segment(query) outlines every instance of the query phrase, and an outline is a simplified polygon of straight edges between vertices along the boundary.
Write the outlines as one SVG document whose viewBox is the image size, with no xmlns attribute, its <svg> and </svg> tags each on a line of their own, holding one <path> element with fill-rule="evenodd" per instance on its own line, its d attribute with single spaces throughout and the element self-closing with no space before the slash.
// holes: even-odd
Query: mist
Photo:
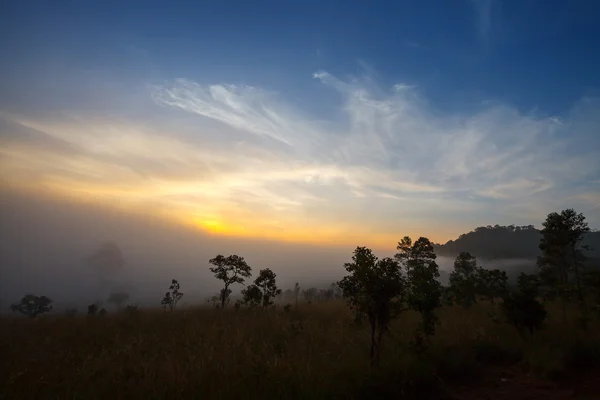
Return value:
<svg viewBox="0 0 600 400">
<path fill-rule="evenodd" d="M 109 208 L 79 202 L 29 196 L 2 190 L 0 213 L 0 295 L 2 312 L 7 312 L 9 304 L 17 301 L 26 293 L 49 296 L 54 302 L 54 310 L 60 310 L 70 307 L 80 308 L 97 301 L 106 301 L 111 292 L 127 292 L 130 296 L 128 303 L 147 307 L 158 306 L 172 279 L 178 280 L 185 295 L 181 305 L 202 303 L 221 288 L 220 283 L 210 274 L 208 260 L 218 254 L 237 254 L 244 257 L 256 274 L 261 268 L 270 268 L 276 273 L 279 286 L 285 289 L 297 282 L 303 287 L 328 285 L 341 277 L 344 271 L 342 265 L 350 259 L 353 247 L 318 246 L 216 236 L 150 216 L 134 215 Z M 104 243 L 113 243 L 120 248 L 125 265 L 110 271 L 101 271 L 90 264 L 89 259 Z"/>
<path fill-rule="evenodd" d="M 134 215 L 113 208 L 6 191 L 2 191 L 0 213 L 0 313 L 7 313 L 9 305 L 29 293 L 48 296 L 53 300 L 55 312 L 74 307 L 81 309 L 92 303 L 102 301 L 107 308 L 116 307 L 106 302 L 111 293 L 122 292 L 129 294 L 128 303 L 148 307 L 157 307 L 172 278 L 178 280 L 185 295 L 181 306 L 201 304 L 209 297 L 217 293 L 221 286 L 208 269 L 208 260 L 218 254 L 239 254 L 252 266 L 254 274 L 263 268 L 269 268 L 276 272 L 279 286 L 284 289 L 291 287 L 298 281 L 302 288 L 327 286 L 344 275 L 343 263 L 350 261 L 354 246 L 322 246 L 216 236 L 150 216 Z M 124 264 L 110 270 L 103 270 L 90 264 L 90 257 L 107 243 L 114 243 L 121 253 Z M 484 268 L 517 269 L 533 269 L 535 260 L 497 260 L 478 260 Z M 440 280 L 445 284 L 454 261 L 451 257 L 438 257 L 441 274 Z M 393 245 L 384 251 L 374 249 L 379 257 L 394 255 Z M 239 287 L 234 289 L 234 297 L 239 291 Z"/>
</svg>

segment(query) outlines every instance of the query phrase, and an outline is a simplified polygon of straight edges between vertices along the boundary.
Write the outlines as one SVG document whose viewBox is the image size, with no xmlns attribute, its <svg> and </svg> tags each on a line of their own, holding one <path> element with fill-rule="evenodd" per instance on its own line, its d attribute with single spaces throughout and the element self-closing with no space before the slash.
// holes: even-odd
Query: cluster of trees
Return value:
<svg viewBox="0 0 600 400">
<path fill-rule="evenodd" d="M 461 252 L 457 257 L 454 263 L 454 268 L 449 277 L 449 286 L 447 290 L 449 300 L 467 308 L 476 303 L 478 297 L 483 297 L 494 303 L 495 299 L 499 298 L 506 294 L 508 278 L 506 272 L 498 269 L 489 270 L 477 265 L 477 261 L 475 256 L 468 252 Z"/>
<path fill-rule="evenodd" d="M 371 337 L 371 363 L 378 364 L 382 337 L 388 329 L 392 319 L 407 310 L 417 311 L 422 318 L 413 340 L 414 349 L 420 352 L 426 351 L 428 338 L 435 333 L 437 320 L 436 310 L 444 303 L 455 303 L 468 309 L 482 298 L 492 301 L 502 298 L 501 308 L 507 320 L 522 334 L 529 332 L 531 337 L 536 330 L 542 327 L 547 314 L 544 305 L 538 299 L 550 300 L 560 297 L 566 322 L 566 302 L 575 301 L 579 307 L 584 328 L 588 319 L 588 300 L 595 301 L 597 308 L 600 298 L 600 270 L 587 271 L 584 267 L 586 245 L 582 244 L 583 238 L 590 230 L 584 216 L 570 208 L 559 213 L 549 213 L 540 233 L 539 249 L 541 253 L 537 263 L 539 268 L 536 274 L 520 273 L 515 288 L 509 288 L 507 273 L 498 269 L 488 270 L 477 265 L 476 257 L 467 251 L 459 252 L 449 279 L 449 286 L 444 289 L 438 280 L 439 273 L 434 246 L 427 238 L 422 237 L 413 243 L 409 237 L 402 238 L 397 247 L 398 253 L 392 258 L 379 259 L 367 247 L 357 247 L 350 263 L 343 265 L 348 273 L 338 284 L 350 308 L 355 311 L 357 318 L 366 317 L 369 321 Z M 492 231 L 534 232 L 533 226 L 519 227 L 496 227 L 482 228 Z"/>
<path fill-rule="evenodd" d="M 590 230 L 584 216 L 571 209 L 549 214 L 543 224 L 543 230 L 537 231 L 532 226 L 518 227 L 493 227 L 479 228 L 475 231 L 536 233 L 539 237 L 538 271 L 534 274 L 520 273 L 515 287 L 509 287 L 507 273 L 497 269 L 488 270 L 478 265 L 475 255 L 463 250 L 456 257 L 447 288 L 439 282 L 440 273 L 436 260 L 436 246 L 427 238 L 421 237 L 413 243 L 411 237 L 404 237 L 397 246 L 395 257 L 379 259 L 368 247 L 356 247 L 350 262 L 343 265 L 348 274 L 325 289 L 309 288 L 302 291 L 299 284 L 283 293 L 277 286 L 275 273 L 269 269 L 262 269 L 252 283 L 245 286 L 253 271 L 244 258 L 237 255 L 224 256 L 220 254 L 209 260 L 209 270 L 224 284 L 218 295 L 211 298 L 217 308 L 225 308 L 229 303 L 234 285 L 244 285 L 241 299 L 235 303 L 235 307 L 270 307 L 277 298 L 297 304 L 300 296 L 309 302 L 343 297 L 354 313 L 356 322 L 368 320 L 371 337 L 371 363 L 378 364 L 381 352 L 382 338 L 389 328 L 391 321 L 407 309 L 419 312 L 421 318 L 412 343 L 414 350 L 420 353 L 426 351 L 429 339 L 435 332 L 438 319 L 436 312 L 444 304 L 456 304 L 468 309 L 483 298 L 493 304 L 501 298 L 500 307 L 507 321 L 522 334 L 533 336 L 534 332 L 542 327 L 546 317 L 545 302 L 559 300 L 562 306 L 563 316 L 567 322 L 568 303 L 575 303 L 579 307 L 581 326 L 586 328 L 592 310 L 600 311 L 600 269 L 591 270 L 586 265 L 586 253 L 590 248 L 583 242 Z M 11 306 L 12 310 L 33 318 L 52 310 L 52 300 L 46 297 L 27 294 L 18 303 Z M 161 302 L 165 310 L 173 311 L 183 296 L 178 280 L 173 279 Z M 108 300 L 120 309 L 130 297 L 126 292 L 111 293 Z M 107 314 L 100 302 L 88 306 L 88 316 Z M 127 311 L 136 311 L 136 307 L 128 306 Z"/>
<path fill-rule="evenodd" d="M 243 258 L 237 255 L 224 256 L 220 254 L 208 261 L 213 267 L 208 268 L 215 276 L 219 280 L 223 282 L 224 286 L 218 297 L 219 303 L 216 302 L 217 296 L 213 297 L 211 300 L 217 307 L 224 308 L 229 304 L 230 296 L 232 292 L 231 287 L 236 284 L 244 285 L 246 280 L 252 276 L 252 269 Z M 273 304 L 273 300 L 283 292 L 276 286 L 276 274 L 268 268 L 259 271 L 258 275 L 252 284 L 246 287 L 241 291 L 242 299 L 237 301 L 235 305 L 236 309 L 242 306 L 265 308 Z"/>
<path fill-rule="evenodd" d="M 354 252 L 351 263 L 346 263 L 344 267 L 348 273 L 338 284 L 348 304 L 354 311 L 358 321 L 362 317 L 366 317 L 369 323 L 371 336 L 370 354 L 372 364 L 378 364 L 381 351 L 382 336 L 388 331 L 391 320 L 405 310 L 411 309 L 420 313 L 421 321 L 415 336 L 415 347 L 424 348 L 428 337 L 434 334 L 437 318 L 435 311 L 441 306 L 442 286 L 438 279 L 439 271 L 433 246 L 429 239 L 422 237 L 413 243 L 410 237 L 404 237 L 396 248 L 400 251 L 392 258 L 378 259 L 368 247 L 357 247 Z"/>
</svg>

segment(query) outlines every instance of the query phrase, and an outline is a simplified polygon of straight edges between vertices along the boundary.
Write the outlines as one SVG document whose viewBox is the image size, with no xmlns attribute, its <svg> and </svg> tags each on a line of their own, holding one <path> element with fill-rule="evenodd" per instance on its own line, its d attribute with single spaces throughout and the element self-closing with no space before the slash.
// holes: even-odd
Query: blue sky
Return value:
<svg viewBox="0 0 600 400">
<path fill-rule="evenodd" d="M 600 3 L 593 1 L 543 1 L 457 0 L 453 1 L 325 2 L 81 2 L 3 2 L 0 18 L 0 128 L 2 177 L 5 182 L 36 185 L 66 194 L 75 194 L 172 215 L 214 232 L 250 235 L 264 231 L 268 236 L 302 240 L 316 235 L 326 240 L 372 238 L 382 242 L 405 233 L 426 234 L 438 240 L 448 239 L 476 226 L 491 223 L 539 224 L 547 213 L 566 207 L 576 207 L 596 226 L 600 224 L 600 28 Z"/>
</svg>

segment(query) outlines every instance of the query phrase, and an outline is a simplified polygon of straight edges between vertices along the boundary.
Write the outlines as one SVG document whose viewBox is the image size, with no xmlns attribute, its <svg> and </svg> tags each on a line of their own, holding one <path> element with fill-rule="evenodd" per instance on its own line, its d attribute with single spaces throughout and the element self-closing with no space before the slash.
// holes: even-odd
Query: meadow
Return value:
<svg viewBox="0 0 600 400">
<path fill-rule="evenodd" d="M 285 311 L 281 306 L 269 309 L 213 309 L 208 307 L 167 312 L 160 310 L 144 310 L 111 314 L 102 317 L 45 315 L 35 319 L 2 318 L 0 324 L 0 398 L 7 399 L 164 399 L 168 398 L 231 399 L 365 399 L 373 398 L 498 399 L 568 398 L 597 399 L 600 387 L 592 376 L 600 371 L 600 323 L 595 319 L 585 331 L 575 324 L 576 311 L 569 313 L 574 319 L 565 324 L 557 306 L 548 304 L 549 315 L 544 328 L 531 337 L 521 337 L 514 328 L 504 322 L 498 306 L 482 300 L 469 309 L 446 305 L 438 311 L 440 322 L 425 354 L 416 355 L 409 345 L 419 320 L 418 314 L 407 310 L 394 320 L 383 342 L 381 363 L 377 368 L 369 365 L 369 324 L 355 324 L 351 313 L 341 299 L 300 305 Z"/>
</svg>

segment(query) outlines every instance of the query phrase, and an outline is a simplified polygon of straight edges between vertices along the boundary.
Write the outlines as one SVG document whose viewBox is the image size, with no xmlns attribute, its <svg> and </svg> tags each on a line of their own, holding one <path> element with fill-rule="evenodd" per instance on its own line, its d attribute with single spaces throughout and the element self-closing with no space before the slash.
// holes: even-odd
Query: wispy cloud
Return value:
<svg viewBox="0 0 600 400">
<path fill-rule="evenodd" d="M 469 0 L 474 8 L 476 15 L 476 26 L 479 34 L 483 41 L 486 42 L 488 41 L 491 33 L 492 27 L 492 11 L 494 0 Z"/>
<path fill-rule="evenodd" d="M 184 79 L 151 88 L 151 96 L 165 114 L 159 119 L 119 119 L 66 115 L 50 119 L 32 115 L 2 114 L 0 158 L 3 178 L 44 185 L 59 191 L 76 193 L 165 212 L 215 231 L 295 239 L 332 240 L 361 240 L 393 243 L 401 233 L 426 234 L 439 241 L 479 224 L 498 222 L 540 221 L 546 214 L 578 197 L 577 204 L 595 214 L 588 216 L 594 224 L 600 222 L 599 210 L 590 203 L 600 192 L 597 181 L 600 170 L 599 144 L 581 141 L 599 109 L 588 102 L 562 118 L 524 114 L 509 106 L 496 104 L 472 115 L 446 115 L 432 108 L 415 87 L 401 83 L 383 89 L 367 76 L 344 80 L 322 70 L 312 77 L 339 95 L 341 117 L 326 121 L 308 116 L 283 96 L 256 87 L 221 84 L 203 85 Z"/>
</svg>

